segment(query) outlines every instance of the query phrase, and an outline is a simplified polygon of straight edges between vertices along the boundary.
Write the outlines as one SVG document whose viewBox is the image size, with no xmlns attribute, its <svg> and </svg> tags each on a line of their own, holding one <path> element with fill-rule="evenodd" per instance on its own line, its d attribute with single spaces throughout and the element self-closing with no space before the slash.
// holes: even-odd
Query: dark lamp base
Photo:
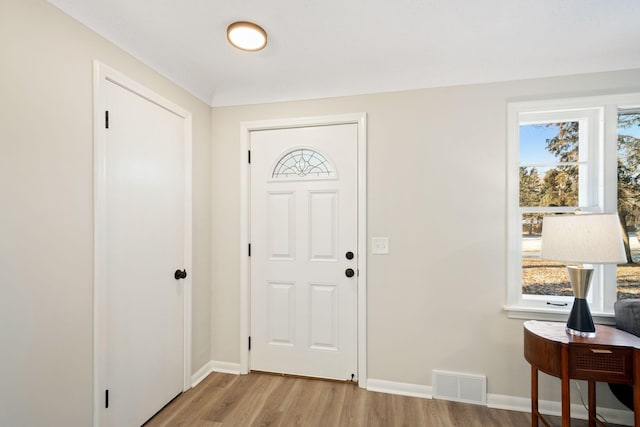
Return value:
<svg viewBox="0 0 640 427">
<path fill-rule="evenodd" d="M 596 336 L 595 326 L 586 299 L 579 298 L 575 298 L 574 302 L 566 327 L 566 332 L 569 334 L 583 337 L 592 338 Z"/>
</svg>

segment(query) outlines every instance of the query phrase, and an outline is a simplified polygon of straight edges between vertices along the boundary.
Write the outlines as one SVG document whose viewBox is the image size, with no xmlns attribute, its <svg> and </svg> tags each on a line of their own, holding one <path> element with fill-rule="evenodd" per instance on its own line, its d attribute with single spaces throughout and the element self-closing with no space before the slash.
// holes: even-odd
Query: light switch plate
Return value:
<svg viewBox="0 0 640 427">
<path fill-rule="evenodd" d="M 389 254 L 389 238 L 385 237 L 372 237 L 372 254 Z"/>
</svg>

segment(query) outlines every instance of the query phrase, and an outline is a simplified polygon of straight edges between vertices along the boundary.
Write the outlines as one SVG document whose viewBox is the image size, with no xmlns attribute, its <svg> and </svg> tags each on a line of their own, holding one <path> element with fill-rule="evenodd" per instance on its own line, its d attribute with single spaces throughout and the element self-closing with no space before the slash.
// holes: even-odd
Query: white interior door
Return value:
<svg viewBox="0 0 640 427">
<path fill-rule="evenodd" d="M 182 270 L 187 266 L 186 229 L 186 146 L 185 119 L 133 91 L 107 80 L 104 87 L 106 108 L 109 113 L 109 125 L 105 131 L 104 172 L 106 261 L 104 294 L 105 302 L 105 376 L 102 382 L 108 393 L 108 409 L 106 399 L 101 425 L 124 427 L 141 425 L 183 390 L 185 362 L 185 280 L 174 278 L 175 270 Z"/>
<path fill-rule="evenodd" d="M 251 369 L 342 380 L 352 379 L 357 373 L 357 124 L 352 124 L 333 125 L 252 131 L 250 136 L 251 154 L 251 210 L 250 219 L 251 241 Z"/>
</svg>

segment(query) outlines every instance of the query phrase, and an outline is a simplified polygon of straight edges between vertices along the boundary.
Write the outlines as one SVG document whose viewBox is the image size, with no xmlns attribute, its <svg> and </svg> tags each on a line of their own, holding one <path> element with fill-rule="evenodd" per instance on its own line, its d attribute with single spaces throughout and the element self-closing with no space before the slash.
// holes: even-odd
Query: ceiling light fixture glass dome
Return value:
<svg viewBox="0 0 640 427">
<path fill-rule="evenodd" d="M 239 49 L 247 51 L 258 51 L 264 48 L 267 43 L 267 35 L 264 29 L 252 22 L 241 21 L 233 23 L 227 27 L 227 38 L 230 44 Z"/>
</svg>

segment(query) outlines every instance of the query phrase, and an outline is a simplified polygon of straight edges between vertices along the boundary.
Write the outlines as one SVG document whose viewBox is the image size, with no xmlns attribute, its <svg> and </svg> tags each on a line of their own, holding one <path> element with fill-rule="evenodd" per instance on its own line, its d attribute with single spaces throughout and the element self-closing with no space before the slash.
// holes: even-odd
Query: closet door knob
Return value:
<svg viewBox="0 0 640 427">
<path fill-rule="evenodd" d="M 176 270 L 174 274 L 174 278 L 177 280 L 186 278 L 187 276 L 187 274 L 186 270 L 178 270 L 180 269 Z"/>
</svg>

